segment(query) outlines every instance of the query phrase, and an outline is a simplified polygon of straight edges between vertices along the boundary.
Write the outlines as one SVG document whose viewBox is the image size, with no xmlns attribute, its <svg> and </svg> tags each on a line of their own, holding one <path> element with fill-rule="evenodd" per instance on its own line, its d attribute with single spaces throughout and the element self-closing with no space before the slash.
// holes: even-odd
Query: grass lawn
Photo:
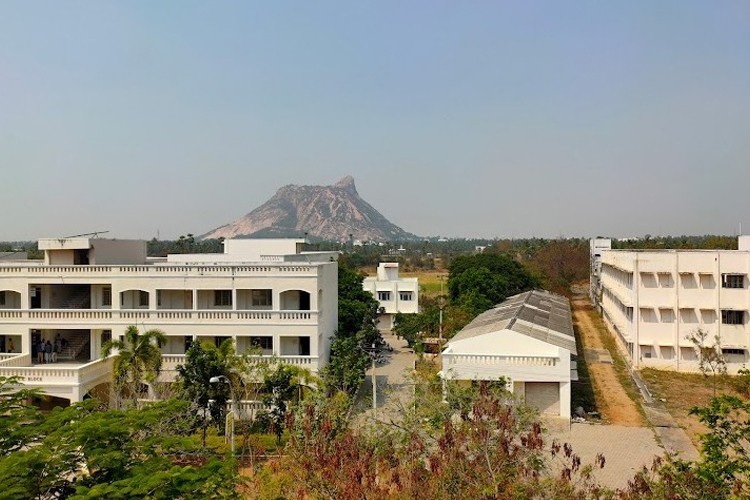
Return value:
<svg viewBox="0 0 750 500">
<path fill-rule="evenodd" d="M 418 278 L 420 287 L 420 293 L 425 296 L 437 296 L 440 294 L 441 284 L 441 275 L 443 278 L 443 293 L 447 295 L 447 280 L 448 274 L 447 270 L 435 270 L 431 271 L 399 272 L 400 277 L 409 278 Z"/>
<path fill-rule="evenodd" d="M 683 427 L 693 443 L 699 447 L 699 435 L 706 432 L 707 428 L 699 422 L 698 417 L 688 414 L 691 408 L 706 405 L 713 395 L 712 379 L 699 374 L 674 372 L 652 369 L 645 369 L 640 372 L 648 385 L 655 399 L 662 400 L 668 411 L 681 427 Z M 726 382 L 717 384 L 717 394 L 723 393 L 743 397 L 733 389 L 731 382 L 733 377 L 726 377 Z"/>
<path fill-rule="evenodd" d="M 448 269 L 442 269 L 415 271 L 406 272 L 401 269 L 399 271 L 399 277 L 404 278 L 418 278 L 420 287 L 420 293 L 424 296 L 439 296 L 441 287 L 441 275 L 443 278 L 443 293 L 447 294 L 447 287 Z M 375 276 L 377 271 L 375 267 L 365 267 L 358 269 L 368 276 Z"/>
</svg>

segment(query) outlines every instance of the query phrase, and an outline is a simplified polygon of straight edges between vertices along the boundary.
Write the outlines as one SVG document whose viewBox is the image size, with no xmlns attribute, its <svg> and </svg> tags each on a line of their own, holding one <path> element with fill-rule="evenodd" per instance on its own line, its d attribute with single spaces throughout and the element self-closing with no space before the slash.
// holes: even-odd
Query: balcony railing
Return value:
<svg viewBox="0 0 750 500">
<path fill-rule="evenodd" d="M 101 320 L 122 320 L 126 323 L 135 320 L 163 320 L 169 323 L 187 323 L 208 321 L 238 321 L 247 323 L 290 324 L 317 324 L 318 311 L 289 310 L 275 311 L 264 310 L 260 311 L 246 310 L 221 311 L 213 310 L 142 310 L 78 309 L 34 309 L 30 310 L 0 310 L 0 319 L 10 319 L 22 322 L 35 322 L 44 321 L 65 322 L 78 322 L 91 320 L 99 324 Z"/>
<path fill-rule="evenodd" d="M 253 358 L 263 361 L 267 361 L 277 360 L 281 362 L 309 369 L 314 371 L 318 369 L 318 361 L 320 359 L 316 356 L 290 355 L 270 356 L 260 355 Z M 177 366 L 185 363 L 185 354 L 163 354 L 161 372 L 176 371 Z"/>
<path fill-rule="evenodd" d="M 540 356 L 486 355 L 460 354 L 446 354 L 444 356 L 444 363 L 448 365 L 460 364 L 483 365 L 515 365 L 548 366 L 556 366 L 558 361 L 557 357 Z"/>
<path fill-rule="evenodd" d="M 114 357 L 111 356 L 105 359 L 99 359 L 80 365 L 32 365 L 30 354 L 22 354 L 12 358 L 0 360 L 0 376 L 7 377 L 18 377 L 22 383 L 36 386 L 45 385 L 84 385 L 111 374 Z"/>
</svg>

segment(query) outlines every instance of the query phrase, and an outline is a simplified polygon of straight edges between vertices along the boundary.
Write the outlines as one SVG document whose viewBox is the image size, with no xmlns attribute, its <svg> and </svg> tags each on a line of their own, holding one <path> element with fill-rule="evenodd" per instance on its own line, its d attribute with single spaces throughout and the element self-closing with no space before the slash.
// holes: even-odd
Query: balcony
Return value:
<svg viewBox="0 0 750 500">
<path fill-rule="evenodd" d="M 78 363 L 64 363 L 33 365 L 30 354 L 20 354 L 12 356 L 4 356 L 0 358 L 0 377 L 18 377 L 24 386 L 38 389 L 45 394 L 68 399 L 72 402 L 80 401 L 89 390 L 98 385 L 111 380 L 114 357 L 111 356 L 105 359 L 99 359 L 82 364 Z"/>
</svg>

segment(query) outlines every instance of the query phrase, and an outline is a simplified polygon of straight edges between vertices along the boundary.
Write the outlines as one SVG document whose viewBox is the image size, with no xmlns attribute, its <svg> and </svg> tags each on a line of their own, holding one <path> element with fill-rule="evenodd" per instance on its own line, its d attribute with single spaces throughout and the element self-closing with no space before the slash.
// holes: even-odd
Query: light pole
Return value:
<svg viewBox="0 0 750 500">
<path fill-rule="evenodd" d="M 443 292 L 443 285 L 444 275 L 440 275 L 440 294 L 438 299 L 439 305 L 439 335 L 438 352 L 442 351 L 443 335 L 443 312 L 445 304 L 445 300 Z"/>
<path fill-rule="evenodd" d="M 373 418 L 377 420 L 377 394 L 376 371 L 376 358 L 377 356 L 376 345 L 377 344 L 373 343 L 370 351 L 360 346 L 359 349 L 371 358 L 372 367 L 371 380 L 372 389 L 373 395 L 372 403 L 373 413 Z"/>
<path fill-rule="evenodd" d="M 376 386 L 377 388 L 376 377 L 376 363 L 375 342 L 372 345 L 372 351 L 371 355 L 372 361 L 372 378 L 373 400 L 373 416 L 376 421 L 377 419 L 377 408 L 376 410 L 377 402 L 377 391 Z"/>
<path fill-rule="evenodd" d="M 235 451 L 235 420 L 237 416 L 237 402 L 233 387 L 229 378 L 223 375 L 220 375 L 209 378 L 209 383 L 214 384 L 221 382 L 226 382 L 230 389 L 230 394 L 232 398 L 232 406 L 229 414 L 227 418 L 231 417 L 231 452 L 234 457 Z M 225 435 L 227 431 L 227 426 L 225 421 Z"/>
</svg>

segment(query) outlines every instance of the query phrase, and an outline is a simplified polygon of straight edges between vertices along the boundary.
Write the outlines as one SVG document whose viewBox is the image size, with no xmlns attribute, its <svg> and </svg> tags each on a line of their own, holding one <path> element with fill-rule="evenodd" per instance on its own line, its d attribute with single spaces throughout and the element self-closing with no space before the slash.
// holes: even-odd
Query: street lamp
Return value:
<svg viewBox="0 0 750 500">
<path fill-rule="evenodd" d="M 438 298 L 439 310 L 439 333 L 438 352 L 440 352 L 442 348 L 443 338 L 443 312 L 445 305 L 445 297 L 443 293 L 443 280 L 446 275 L 440 275 L 440 294 Z"/>
<path fill-rule="evenodd" d="M 377 344 L 373 343 L 370 349 L 365 349 L 360 346 L 359 349 L 371 358 L 372 365 L 371 372 L 371 383 L 373 394 L 372 404 L 373 412 L 373 417 L 376 421 L 377 417 L 377 393 L 376 370 L 376 364 L 377 350 L 376 345 Z"/>
<path fill-rule="evenodd" d="M 235 452 L 235 420 L 237 416 L 237 402 L 232 384 L 229 378 L 223 375 L 214 376 L 209 379 L 209 383 L 216 384 L 223 381 L 228 384 L 230 390 L 230 394 L 232 398 L 232 406 L 227 418 L 232 418 L 231 423 L 231 452 L 233 456 Z M 225 420 L 225 435 L 227 431 L 227 423 Z"/>
</svg>

